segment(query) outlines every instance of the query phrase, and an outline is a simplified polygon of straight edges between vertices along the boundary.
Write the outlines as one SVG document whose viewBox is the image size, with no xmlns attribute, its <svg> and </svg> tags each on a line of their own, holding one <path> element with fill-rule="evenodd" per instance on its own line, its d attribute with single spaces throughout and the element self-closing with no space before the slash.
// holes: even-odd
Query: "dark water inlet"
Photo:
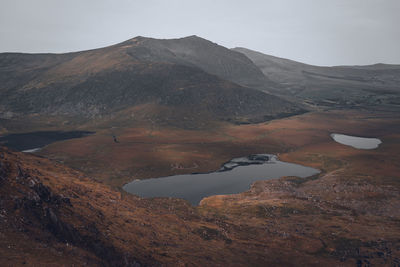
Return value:
<svg viewBox="0 0 400 267">
<path fill-rule="evenodd" d="M 60 131 L 42 131 L 38 132 L 32 132 L 15 134 L 11 134 L 3 136 L 0 136 L 0 145 L 4 145 L 10 148 L 18 151 L 33 152 L 38 151 L 35 149 L 38 149 L 54 142 L 70 139 L 83 137 L 95 133 L 88 131 L 66 131 L 68 132 Z"/>
<path fill-rule="evenodd" d="M 198 205 L 202 198 L 213 195 L 230 194 L 234 194 L 243 192 L 249 189 L 252 183 L 259 180 L 265 180 L 277 178 L 284 176 L 297 176 L 303 178 L 317 174 L 320 170 L 296 164 L 279 161 L 276 156 L 268 154 L 259 154 L 246 157 L 236 158 L 224 164 L 218 171 L 202 174 L 196 174 L 178 175 L 161 178 L 155 178 L 143 180 L 135 180 L 123 186 L 123 190 L 141 197 L 167 197 L 182 198 L 187 200 L 194 205 Z"/>
</svg>

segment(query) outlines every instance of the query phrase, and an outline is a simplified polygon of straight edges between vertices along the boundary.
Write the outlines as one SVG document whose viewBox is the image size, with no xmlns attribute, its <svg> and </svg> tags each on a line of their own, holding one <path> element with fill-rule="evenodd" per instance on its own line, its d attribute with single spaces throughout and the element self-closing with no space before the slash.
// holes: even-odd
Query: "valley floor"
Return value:
<svg viewBox="0 0 400 267">
<path fill-rule="evenodd" d="M 46 147 L 40 154 L 52 160 L 2 149 L 0 153 L 0 192 L 0 235 L 0 265 L 40 262 L 40 251 L 49 252 L 48 263 L 56 265 L 60 263 L 126 265 L 132 263 L 146 265 L 248 265 L 255 266 L 276 265 L 293 266 L 322 265 L 326 266 L 383 265 L 400 265 L 400 119 L 397 113 L 346 110 L 309 113 L 266 123 L 245 125 L 222 124 L 211 130 L 193 131 L 156 127 L 152 125 L 106 130 L 99 129 L 95 135 L 56 143 Z M 190 206 L 186 201 L 175 199 L 143 199 L 121 192 L 118 188 L 130 180 L 184 173 L 209 171 L 217 169 L 229 159 L 256 153 L 276 154 L 283 160 L 317 168 L 323 171 L 317 176 L 304 179 L 292 177 L 256 182 L 249 191 L 236 195 L 214 196 L 203 199 L 199 207 Z M 380 138 L 383 142 L 377 150 L 359 150 L 336 143 L 329 137 L 332 132 Z M 112 133 L 118 137 L 119 143 L 113 142 Z"/>
</svg>

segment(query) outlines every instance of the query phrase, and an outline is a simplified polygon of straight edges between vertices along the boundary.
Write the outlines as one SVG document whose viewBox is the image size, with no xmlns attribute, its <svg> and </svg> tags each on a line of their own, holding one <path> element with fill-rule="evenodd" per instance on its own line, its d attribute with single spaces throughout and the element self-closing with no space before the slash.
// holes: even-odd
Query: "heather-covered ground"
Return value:
<svg viewBox="0 0 400 267">
<path fill-rule="evenodd" d="M 0 252 L 2 264 L 39 263 L 46 252 L 48 264 L 70 263 L 97 265 L 103 263 L 120 265 L 129 262 L 146 264 L 189 265 L 259 265 L 273 264 L 302 266 L 306 265 L 353 266 L 357 264 L 392 265 L 399 264 L 400 222 L 400 164 L 400 120 L 396 113 L 381 113 L 354 111 L 331 111 L 306 114 L 261 124 L 245 125 L 221 124 L 211 130 L 194 131 L 145 126 L 113 129 L 120 142 L 115 144 L 108 130 L 97 131 L 96 135 L 54 143 L 40 153 L 58 162 L 31 155 L 11 152 L 5 149 L 0 152 L 1 230 Z M 193 207 L 183 200 L 169 199 L 141 199 L 120 191 L 119 187 L 130 179 L 163 176 L 171 174 L 214 170 L 232 157 L 265 152 L 277 154 L 283 160 L 317 168 L 323 171 L 320 175 L 306 179 L 288 177 L 255 183 L 249 191 L 237 195 L 215 196 L 204 199 L 199 207 Z M 380 138 L 383 142 L 376 150 L 359 150 L 333 142 L 330 136 L 331 132 Z"/>
</svg>

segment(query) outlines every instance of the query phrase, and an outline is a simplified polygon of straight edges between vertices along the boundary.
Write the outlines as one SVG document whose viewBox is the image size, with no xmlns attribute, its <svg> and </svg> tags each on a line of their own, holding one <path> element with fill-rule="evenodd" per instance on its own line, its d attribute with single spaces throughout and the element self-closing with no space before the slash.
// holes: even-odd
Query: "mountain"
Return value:
<svg viewBox="0 0 400 267">
<path fill-rule="evenodd" d="M 141 37 L 137 37 L 122 43 L 104 48 L 81 52 L 61 54 L 34 54 L 6 53 L 0 54 L 0 112 L 2 121 L 29 116 L 51 116 L 68 118 L 72 121 L 111 118 L 117 113 L 122 114 L 124 110 L 151 105 L 157 120 L 179 125 L 183 117 L 201 118 L 209 120 L 224 120 L 240 122 L 253 122 L 303 112 L 299 106 L 275 96 L 237 84 L 251 85 L 253 81 L 260 84 L 268 83 L 261 71 L 243 54 L 229 50 L 198 37 L 192 37 L 170 40 L 159 40 Z"/>
<path fill-rule="evenodd" d="M 269 56 L 247 50 L 232 51 L 195 36 L 180 39 L 161 40 L 139 37 L 105 48 L 66 54 L 34 54 L 0 53 L 0 136 L 0 161 L 0 266 L 208 266 L 397 266 L 400 262 L 400 185 L 399 181 L 400 164 L 400 121 L 398 110 L 391 112 L 376 109 L 398 107 L 398 66 L 386 65 L 335 67 L 318 67 Z M 272 153 L 281 160 L 315 168 L 321 171 L 318 175 L 303 178 L 292 176 L 257 181 L 243 193 L 205 197 L 197 207 L 177 197 L 143 198 L 125 192 L 120 186 L 134 180 L 185 174 L 206 173 L 218 170 L 231 159 L 261 153 Z M 378 138 L 383 142 L 377 150 L 358 149 L 335 142 L 331 137 L 331 133 Z M 298 116 L 251 125 L 244 125 L 304 112 L 303 104 L 318 109 Z M 2 146 L 3 142 L 11 147 L 29 150 L 22 154 Z M 283 167 L 278 161 L 271 160 L 270 164 Z"/>
<path fill-rule="evenodd" d="M 271 89 L 277 85 L 269 80 L 252 61 L 242 54 L 219 45 L 203 38 L 194 35 L 183 38 L 175 39 L 158 39 L 139 37 L 134 38 L 123 43 L 122 45 L 128 48 L 128 53 L 133 57 L 141 60 L 158 62 L 162 61 L 198 67 L 211 74 L 215 75 L 243 86 L 262 89 Z"/>
<path fill-rule="evenodd" d="M 379 105 L 396 106 L 400 105 L 400 65 L 377 64 L 368 66 L 346 66 L 324 67 L 309 65 L 294 61 L 264 54 L 244 48 L 235 48 L 232 50 L 242 53 L 252 60 L 269 79 L 283 87 L 275 92 L 281 95 L 292 96 L 298 99 L 320 106 L 349 107 L 354 107 L 359 106 L 366 107 Z"/>
</svg>

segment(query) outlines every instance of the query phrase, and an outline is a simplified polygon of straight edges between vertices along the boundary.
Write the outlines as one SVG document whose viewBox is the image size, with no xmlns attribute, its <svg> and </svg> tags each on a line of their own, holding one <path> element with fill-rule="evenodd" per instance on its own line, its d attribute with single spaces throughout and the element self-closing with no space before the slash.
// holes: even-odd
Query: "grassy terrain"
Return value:
<svg viewBox="0 0 400 267">
<path fill-rule="evenodd" d="M 39 261 L 36 244 L 46 244 L 50 250 L 48 260 L 54 264 L 74 260 L 79 264 L 97 265 L 101 262 L 135 261 L 146 264 L 187 265 L 253 265 L 318 266 L 395 265 L 400 263 L 400 176 L 400 126 L 397 114 L 353 111 L 331 111 L 305 114 L 289 118 L 251 125 L 236 125 L 222 124 L 211 130 L 195 131 L 142 126 L 112 129 L 121 143 L 114 143 L 109 130 L 104 129 L 91 136 L 55 143 L 42 151 L 42 155 L 55 159 L 60 163 L 34 156 L 2 151 L 0 172 L 5 173 L 1 186 L 2 206 L 7 214 L 0 218 L 2 239 L 0 249 L 3 261 L 21 263 L 25 260 Z M 193 207 L 183 200 L 166 198 L 142 199 L 109 187 L 118 187 L 131 179 L 163 176 L 171 174 L 213 170 L 232 157 L 265 152 L 278 154 L 280 159 L 322 169 L 321 174 L 305 179 L 289 177 L 254 183 L 249 191 L 234 195 L 214 196 L 203 199 L 199 207 Z M 336 143 L 328 135 L 333 132 L 381 138 L 383 142 L 377 150 L 359 150 Z M 51 190 L 53 197 L 46 201 L 35 199 L 36 186 L 29 187 L 31 177 L 38 180 Z M 50 208 L 58 219 L 44 216 Z M 71 206 L 59 199 L 69 198 Z M 107 254 L 101 253 L 105 248 L 111 251 Z M 64 164 L 71 166 L 81 172 L 68 168 Z M 97 247 L 90 246 L 93 242 L 98 243 Z M 87 173 L 95 179 L 86 178 Z"/>
</svg>

